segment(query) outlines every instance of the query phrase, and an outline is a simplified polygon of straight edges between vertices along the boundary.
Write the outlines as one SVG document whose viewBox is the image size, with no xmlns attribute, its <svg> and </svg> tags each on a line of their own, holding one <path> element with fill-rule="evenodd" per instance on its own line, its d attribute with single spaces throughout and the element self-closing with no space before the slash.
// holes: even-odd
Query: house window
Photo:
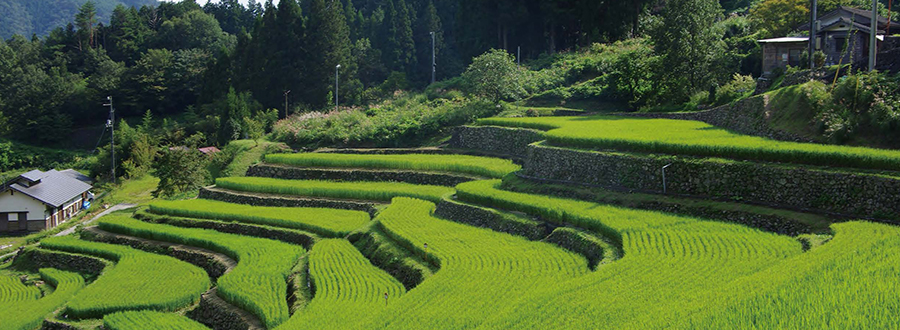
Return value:
<svg viewBox="0 0 900 330">
<path fill-rule="evenodd" d="M 792 66 L 796 66 L 800 64 L 800 58 L 802 51 L 803 50 L 794 49 L 796 50 L 790 50 L 789 61 L 789 62 Z"/>
</svg>

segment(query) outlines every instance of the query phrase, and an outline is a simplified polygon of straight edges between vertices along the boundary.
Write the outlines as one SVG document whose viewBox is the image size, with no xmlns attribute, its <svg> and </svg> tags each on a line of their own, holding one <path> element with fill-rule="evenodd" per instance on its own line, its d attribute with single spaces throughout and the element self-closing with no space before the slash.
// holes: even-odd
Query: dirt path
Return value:
<svg viewBox="0 0 900 330">
<path fill-rule="evenodd" d="M 122 203 L 113 206 L 81 224 L 82 226 L 86 226 L 98 219 L 110 213 L 117 211 L 133 208 L 137 206 L 137 204 L 132 204 Z M 66 236 L 74 233 L 77 226 L 72 227 L 67 229 L 56 234 L 55 236 Z"/>
</svg>

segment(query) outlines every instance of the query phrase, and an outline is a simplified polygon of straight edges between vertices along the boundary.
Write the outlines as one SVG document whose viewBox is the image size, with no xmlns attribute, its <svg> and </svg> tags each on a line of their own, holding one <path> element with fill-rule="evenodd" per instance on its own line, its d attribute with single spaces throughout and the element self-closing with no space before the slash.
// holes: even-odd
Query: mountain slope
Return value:
<svg viewBox="0 0 900 330">
<path fill-rule="evenodd" d="M 0 0 L 0 38 L 7 39 L 14 34 L 19 34 L 30 38 L 33 33 L 41 36 L 46 36 L 54 28 L 65 25 L 72 21 L 79 8 L 86 0 Z M 128 6 L 156 5 L 158 0 L 94 0 L 97 7 L 98 19 L 106 25 L 109 21 L 109 17 L 116 5 L 121 4 Z"/>
</svg>

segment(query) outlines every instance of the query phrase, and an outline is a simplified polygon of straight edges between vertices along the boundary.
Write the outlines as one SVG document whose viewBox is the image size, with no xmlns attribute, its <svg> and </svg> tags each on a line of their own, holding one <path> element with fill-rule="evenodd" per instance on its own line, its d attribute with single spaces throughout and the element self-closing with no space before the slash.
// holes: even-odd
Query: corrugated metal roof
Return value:
<svg viewBox="0 0 900 330">
<path fill-rule="evenodd" d="M 25 173 L 37 178 L 41 182 L 30 187 L 25 187 L 16 183 L 10 185 L 10 188 L 27 195 L 53 207 L 59 207 L 68 201 L 91 189 L 91 185 L 81 181 L 61 172 L 53 170 L 47 172 L 33 171 Z M 35 172 L 41 173 L 39 177 Z"/>
</svg>

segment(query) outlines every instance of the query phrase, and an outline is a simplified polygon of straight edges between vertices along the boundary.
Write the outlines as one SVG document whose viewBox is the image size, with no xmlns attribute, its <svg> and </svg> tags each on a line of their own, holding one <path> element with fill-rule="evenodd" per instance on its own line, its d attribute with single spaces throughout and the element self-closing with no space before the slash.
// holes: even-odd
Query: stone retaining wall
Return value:
<svg viewBox="0 0 900 330">
<path fill-rule="evenodd" d="M 603 260 L 604 254 L 604 245 L 601 239 L 595 236 L 579 230 L 571 228 L 561 227 L 553 231 L 550 235 L 546 237 L 545 241 L 582 255 L 588 260 L 589 267 L 593 269 Z"/>
<path fill-rule="evenodd" d="M 149 213 L 144 210 L 135 214 L 134 218 L 147 222 L 171 225 L 180 227 L 208 229 L 226 233 L 250 236 L 271 239 L 302 246 L 309 251 L 317 238 L 318 237 L 313 234 L 295 230 L 257 225 L 252 225 L 234 222 L 225 222 L 209 220 L 195 219 L 190 219 Z"/>
<path fill-rule="evenodd" d="M 192 264 L 204 269 L 207 273 L 214 281 L 223 275 L 228 271 L 228 267 L 216 258 L 216 253 L 203 249 L 183 246 L 166 242 L 160 242 L 110 233 L 100 230 L 95 227 L 86 229 L 82 233 L 82 237 L 94 241 L 119 245 L 125 245 L 140 250 L 152 253 L 167 255 Z"/>
<path fill-rule="evenodd" d="M 661 168 L 668 164 L 673 164 L 666 169 L 667 189 L 668 194 L 701 196 L 772 205 L 785 208 L 818 210 L 850 216 L 894 220 L 900 218 L 900 204 L 895 200 L 900 192 L 900 180 L 881 176 L 833 172 L 774 164 L 739 161 L 718 161 L 668 156 L 658 157 L 574 150 L 533 144 L 528 147 L 528 158 L 521 174 L 529 177 L 592 185 L 603 187 L 654 193 L 662 193 L 663 185 Z"/>
<path fill-rule="evenodd" d="M 547 236 L 554 228 L 542 222 L 525 219 L 512 215 L 502 213 L 496 210 L 462 203 L 454 200 L 444 199 L 438 204 L 434 214 L 438 217 L 478 227 L 488 228 L 497 231 L 525 237 L 531 240 L 540 240 Z"/>
<path fill-rule="evenodd" d="M 633 117 L 690 120 L 701 121 L 711 125 L 727 129 L 741 134 L 759 136 L 777 140 L 800 142 L 814 142 L 789 132 L 774 129 L 768 124 L 766 117 L 771 115 L 767 112 L 774 110 L 768 107 L 768 95 L 758 95 L 734 103 L 703 111 L 679 113 L 624 113 L 620 115 Z"/>
<path fill-rule="evenodd" d="M 305 207 L 328 208 L 360 211 L 367 212 L 373 217 L 376 211 L 373 203 L 350 201 L 346 201 L 323 199 L 282 197 L 270 195 L 258 195 L 232 191 L 210 187 L 200 188 L 199 198 L 214 200 L 231 203 L 243 204 L 255 206 L 292 207 Z"/>
<path fill-rule="evenodd" d="M 527 155 L 527 151 L 526 147 L 528 144 L 544 140 L 543 133 L 537 130 L 499 127 L 493 126 L 465 126 L 453 128 L 452 137 L 449 143 L 452 148 L 471 149 L 489 153 L 505 155 L 514 158 L 524 159 Z"/>
<path fill-rule="evenodd" d="M 198 307 L 188 313 L 187 316 L 209 327 L 214 330 L 261 330 L 265 328 L 258 318 L 239 308 L 233 306 L 223 300 L 217 296 L 217 290 L 214 289 L 202 295 Z"/>
<path fill-rule="evenodd" d="M 19 251 L 14 261 L 15 265 L 27 264 L 35 267 L 35 271 L 39 268 L 53 268 L 91 275 L 98 275 L 111 263 L 98 258 L 31 247 Z"/>
<path fill-rule="evenodd" d="M 247 176 L 297 180 L 357 181 L 381 181 L 404 182 L 415 184 L 426 185 L 455 186 L 461 183 L 483 178 L 460 175 L 433 173 L 399 170 L 374 170 L 352 169 L 331 169 L 309 168 L 264 164 L 260 164 L 249 168 Z"/>
</svg>

